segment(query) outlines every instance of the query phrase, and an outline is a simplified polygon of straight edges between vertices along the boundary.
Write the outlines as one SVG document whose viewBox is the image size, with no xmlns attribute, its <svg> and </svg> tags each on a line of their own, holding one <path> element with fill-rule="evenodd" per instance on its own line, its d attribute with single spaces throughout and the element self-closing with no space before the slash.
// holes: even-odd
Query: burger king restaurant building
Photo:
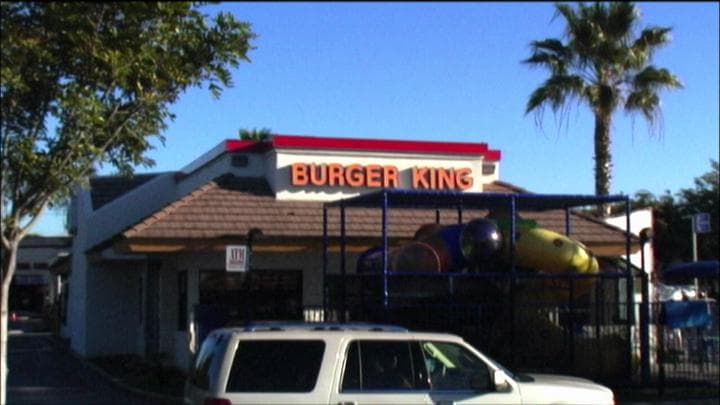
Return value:
<svg viewBox="0 0 720 405">
<path fill-rule="evenodd" d="M 76 189 L 68 211 L 68 222 L 73 241 L 70 270 L 64 279 L 67 303 L 60 334 L 69 340 L 73 350 L 86 357 L 113 354 L 163 355 L 167 362 L 186 369 L 198 340 L 198 319 L 220 324 L 231 319 L 323 319 L 323 272 L 336 273 L 345 260 L 350 274 L 362 253 L 381 242 L 378 209 L 348 209 L 343 249 L 338 242 L 342 224 L 337 210 L 326 210 L 328 228 L 324 229 L 324 203 L 385 189 L 440 190 L 468 193 L 526 193 L 520 188 L 499 180 L 501 152 L 482 143 L 379 140 L 277 135 L 266 141 L 225 140 L 178 171 L 135 175 L 131 178 L 104 176 L 90 178 L 89 187 Z M 618 256 L 626 253 L 625 232 L 589 217 L 573 214 L 573 235 L 598 256 Z M 391 244 L 410 239 L 419 227 L 428 223 L 457 223 L 457 211 L 451 210 L 396 210 L 389 215 Z M 558 232 L 565 232 L 564 212 L 549 211 L 525 215 Z M 330 235 L 329 246 L 323 232 Z"/>
</svg>

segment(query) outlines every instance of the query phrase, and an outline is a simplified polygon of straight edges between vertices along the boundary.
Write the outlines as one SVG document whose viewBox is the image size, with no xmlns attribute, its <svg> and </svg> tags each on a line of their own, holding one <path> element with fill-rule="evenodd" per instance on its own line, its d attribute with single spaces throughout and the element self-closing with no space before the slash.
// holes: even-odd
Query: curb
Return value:
<svg viewBox="0 0 720 405">
<path fill-rule="evenodd" d="M 162 401 L 162 403 L 177 404 L 183 404 L 183 398 L 143 390 L 126 384 L 119 379 L 110 374 L 98 366 L 85 359 L 62 342 L 54 335 L 50 335 L 49 338 L 52 344 L 66 351 L 71 355 L 78 360 L 85 366 L 101 376 L 113 385 L 119 388 L 129 392 L 135 395 L 141 396 L 156 401 Z"/>
</svg>

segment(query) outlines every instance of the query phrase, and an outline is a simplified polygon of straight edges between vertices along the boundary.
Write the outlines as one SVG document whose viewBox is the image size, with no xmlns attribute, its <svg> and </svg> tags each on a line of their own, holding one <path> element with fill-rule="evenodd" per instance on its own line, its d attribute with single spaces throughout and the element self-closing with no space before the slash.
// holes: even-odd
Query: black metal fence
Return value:
<svg viewBox="0 0 720 405">
<path fill-rule="evenodd" d="M 652 303 L 651 310 L 654 320 L 651 330 L 655 357 L 651 367 L 652 373 L 658 384 L 671 385 L 678 383 L 698 383 L 709 382 L 717 384 L 720 380 L 720 341 L 718 329 L 718 303 L 715 299 L 666 303 Z M 667 313 L 668 305 L 682 305 L 689 304 L 692 311 L 687 312 L 679 322 L 673 322 Z"/>
<path fill-rule="evenodd" d="M 627 278 L 620 273 L 578 277 L 556 276 L 523 276 L 463 274 L 449 275 L 410 275 L 394 274 L 388 278 L 388 290 L 383 289 L 383 278 L 377 275 L 328 275 L 326 282 L 326 319 L 395 323 L 416 330 L 448 332 L 460 335 L 487 354 L 516 371 L 562 373 L 586 377 L 617 386 L 641 383 L 670 385 L 690 380 L 718 384 L 718 327 L 679 331 L 662 324 L 661 307 L 658 303 L 648 307 L 650 314 L 647 322 L 641 322 L 642 303 L 633 303 L 634 311 L 629 311 L 627 300 Z M 641 351 L 643 327 L 648 333 L 649 350 Z M 708 310 L 717 315 L 717 302 L 708 301 Z M 638 291 L 641 280 L 637 278 L 634 284 Z"/>
</svg>

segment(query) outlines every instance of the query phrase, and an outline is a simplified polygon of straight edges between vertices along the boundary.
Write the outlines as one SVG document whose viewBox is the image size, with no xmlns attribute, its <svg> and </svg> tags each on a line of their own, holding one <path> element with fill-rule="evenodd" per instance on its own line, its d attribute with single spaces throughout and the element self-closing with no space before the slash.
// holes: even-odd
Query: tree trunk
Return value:
<svg viewBox="0 0 720 405">
<path fill-rule="evenodd" d="M 2 294 L 0 297 L 0 404 L 7 404 L 7 380 L 8 370 L 7 365 L 8 333 L 8 321 L 9 295 L 10 285 L 15 271 L 17 254 L 19 242 L 10 240 L 9 247 L 4 253 L 2 260 Z"/>
<path fill-rule="evenodd" d="M 610 136 L 611 116 L 609 113 L 595 112 L 595 132 L 594 136 L 595 162 L 595 194 L 598 196 L 604 196 L 609 195 L 610 185 L 612 173 L 611 141 Z M 602 204 L 599 208 L 599 215 L 604 216 L 609 215 L 610 206 L 607 204 Z"/>
</svg>

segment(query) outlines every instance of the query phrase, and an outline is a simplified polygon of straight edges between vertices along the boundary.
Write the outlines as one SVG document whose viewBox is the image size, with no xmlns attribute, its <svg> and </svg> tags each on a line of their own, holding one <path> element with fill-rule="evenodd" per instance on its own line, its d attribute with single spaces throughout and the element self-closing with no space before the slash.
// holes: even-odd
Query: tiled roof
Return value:
<svg viewBox="0 0 720 405">
<path fill-rule="evenodd" d="M 497 180 L 493 182 L 486 184 L 482 187 L 484 192 L 496 192 L 517 193 L 528 193 L 528 191 L 515 185 Z"/>
<path fill-rule="evenodd" d="M 127 239 L 198 239 L 243 236 L 252 228 L 261 228 L 265 237 L 284 238 L 321 237 L 323 233 L 323 203 L 316 201 L 277 201 L 264 178 L 242 178 L 231 175 L 219 177 L 129 228 L 121 235 Z M 587 216 L 572 214 L 570 235 L 587 244 L 624 243 L 624 234 L 617 229 Z M 419 209 L 390 209 L 389 214 L 389 232 L 392 237 L 411 238 L 421 225 L 435 222 L 435 210 Z M 381 209 L 347 208 L 346 229 L 348 237 L 381 237 Z M 561 210 L 521 213 L 522 218 L 536 220 L 541 226 L 565 234 L 565 212 Z M 328 209 L 330 235 L 339 235 L 339 208 Z M 520 188 L 501 182 L 495 182 L 486 187 L 486 191 L 505 192 L 524 192 Z M 453 209 L 440 210 L 440 223 L 451 224 L 457 222 L 457 211 Z M 487 211 L 468 210 L 463 212 L 463 221 L 485 216 Z"/>
<path fill-rule="evenodd" d="M 160 173 L 152 173 L 150 174 L 136 174 L 131 177 L 121 176 L 110 176 L 94 177 L 90 179 L 90 186 L 93 209 L 96 210 L 108 203 L 157 176 Z"/>
</svg>

